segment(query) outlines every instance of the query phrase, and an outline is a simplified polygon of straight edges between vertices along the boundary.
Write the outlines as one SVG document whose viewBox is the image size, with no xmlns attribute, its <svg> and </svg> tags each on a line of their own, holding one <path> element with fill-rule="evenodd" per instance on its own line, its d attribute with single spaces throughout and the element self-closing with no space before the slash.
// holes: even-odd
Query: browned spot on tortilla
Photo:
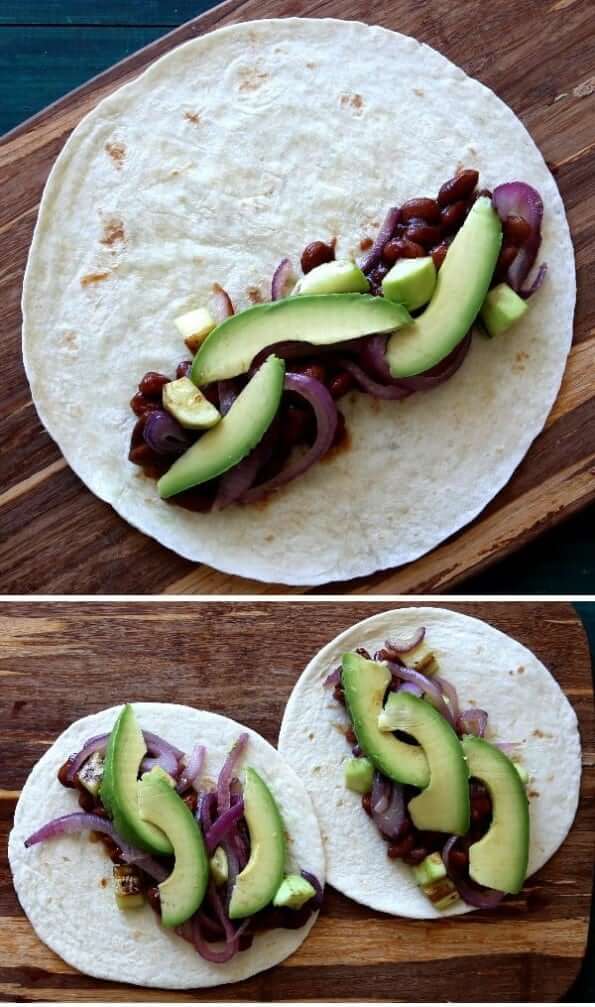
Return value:
<svg viewBox="0 0 595 1007">
<path fill-rule="evenodd" d="M 263 297 L 262 293 L 258 287 L 252 287 L 247 288 L 247 294 L 248 298 L 252 304 L 257 304 L 263 302 Z"/>
<path fill-rule="evenodd" d="M 80 280 L 81 286 L 85 287 L 102 281 L 106 279 L 110 276 L 110 270 L 100 272 L 85 274 Z"/>
<path fill-rule="evenodd" d="M 69 331 L 64 332 L 60 340 L 62 345 L 70 349 L 76 348 L 78 344 L 78 334 L 71 330 L 67 330 Z"/>
<path fill-rule="evenodd" d="M 418 87 L 414 87 L 412 92 L 418 96 L 422 97 L 426 94 L 425 93 L 424 89 Z"/>
<path fill-rule="evenodd" d="M 308 735 L 308 739 L 312 741 L 315 739 L 315 736 L 313 732 L 310 732 Z"/>
<path fill-rule="evenodd" d="M 350 107 L 360 111 L 364 106 L 364 102 L 362 96 L 356 93 L 357 94 L 342 94 L 340 97 L 340 103 L 342 108 Z"/>
<path fill-rule="evenodd" d="M 107 887 L 108 883 L 108 879 L 104 878 L 101 878 L 100 883 L 101 887 L 103 888 Z"/>
<path fill-rule="evenodd" d="M 529 359 L 529 355 L 525 352 L 524 351 L 520 351 L 515 354 L 515 359 L 518 363 L 522 363 L 524 361 Z"/>
<path fill-rule="evenodd" d="M 346 737 L 348 732 L 351 728 L 349 726 L 341 723 L 335 722 L 331 722 L 331 726 L 344 736 Z"/>
<path fill-rule="evenodd" d="M 373 240 L 369 237 L 364 237 L 366 238 L 361 239 L 359 244 L 361 251 L 365 251 L 371 248 L 373 244 Z"/>
<path fill-rule="evenodd" d="M 523 674 L 525 671 L 526 670 L 524 666 L 519 666 L 517 669 L 517 674 Z"/>
<path fill-rule="evenodd" d="M 307 62 L 306 65 L 307 68 L 311 70 L 315 69 L 317 65 L 315 62 Z"/>
<path fill-rule="evenodd" d="M 196 125 L 200 123 L 201 119 L 200 118 L 200 114 L 196 112 L 186 111 L 184 113 L 184 118 Z"/>
<path fill-rule="evenodd" d="M 125 239 L 125 235 L 123 222 L 119 217 L 114 217 L 104 222 L 103 235 L 99 242 L 105 245 L 111 246 L 118 242 L 123 242 Z"/>
<path fill-rule="evenodd" d="M 242 92 L 256 91 L 268 80 L 270 75 L 266 71 L 259 70 L 255 67 L 246 67 L 241 69 L 240 73 L 241 81 L 238 89 Z"/>
<path fill-rule="evenodd" d="M 265 537 L 265 541 L 269 542 L 273 542 L 275 539 L 275 538 L 274 534 L 267 534 Z"/>
<path fill-rule="evenodd" d="M 120 142 L 107 142 L 105 145 L 105 149 L 108 154 L 115 164 L 116 168 L 120 169 L 124 161 L 126 154 L 126 145 Z"/>
<path fill-rule="evenodd" d="M 528 797 L 531 798 L 538 798 L 540 797 L 540 793 L 536 791 L 532 790 L 528 792 Z"/>
<path fill-rule="evenodd" d="M 550 734 L 542 731 L 538 728 L 532 731 L 532 736 L 539 738 L 550 738 L 553 736 Z"/>
</svg>

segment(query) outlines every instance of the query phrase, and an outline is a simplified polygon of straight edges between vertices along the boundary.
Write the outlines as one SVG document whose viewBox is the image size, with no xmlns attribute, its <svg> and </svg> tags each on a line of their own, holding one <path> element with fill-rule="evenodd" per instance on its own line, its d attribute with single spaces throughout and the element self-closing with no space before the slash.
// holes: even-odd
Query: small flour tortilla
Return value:
<svg viewBox="0 0 595 1007">
<path fill-rule="evenodd" d="M 89 832 L 62 837 L 25 849 L 24 839 L 56 816 L 80 810 L 75 792 L 67 790 L 57 781 L 57 770 L 89 737 L 110 731 L 122 707 L 114 707 L 74 722 L 55 742 L 33 769 L 18 800 L 13 829 L 9 838 L 9 859 L 18 899 L 40 939 L 69 964 L 83 973 L 104 979 L 166 989 L 203 988 L 245 979 L 284 960 L 300 946 L 317 918 L 315 913 L 301 930 L 277 930 L 255 936 L 252 947 L 222 965 L 206 962 L 185 940 L 161 926 L 150 906 L 126 913 L 117 909 L 111 884 L 112 865 L 101 843 L 90 843 Z M 316 817 L 305 787 L 274 748 L 259 735 L 226 717 L 176 704 L 133 703 L 140 727 L 157 733 L 187 753 L 198 741 L 208 747 L 203 779 L 215 781 L 227 753 L 242 731 L 249 732 L 249 743 L 242 764 L 255 767 L 272 790 L 280 809 L 288 836 L 288 870 L 309 870 L 324 884 L 324 856 Z"/>
<path fill-rule="evenodd" d="M 142 75 L 102 101 L 76 128 L 55 164 L 44 193 L 27 268 L 23 296 L 23 355 L 38 415 L 78 476 L 132 525 L 184 557 L 237 575 L 286 584 L 319 584 L 361 576 L 415 560 L 472 520 L 507 482 L 543 426 L 557 394 L 571 342 L 576 285 L 573 252 L 561 197 L 543 158 L 522 123 L 498 97 L 428 46 L 386 29 L 341 20 L 290 18 L 254 21 L 226 27 L 182 45 L 155 62 Z M 155 370 L 171 375 L 188 353 L 173 323 L 178 315 L 208 302 L 214 281 L 225 286 L 238 309 L 248 307 L 255 290 L 269 300 L 272 271 L 285 255 L 297 265 L 304 246 L 313 240 L 337 238 L 337 256 L 360 255 L 360 239 L 375 236 L 389 206 L 436 191 L 461 165 L 479 169 L 481 187 L 521 179 L 537 187 L 546 206 L 540 260 L 549 262 L 548 277 L 521 322 L 494 340 L 477 337 L 461 370 L 443 386 L 395 404 L 353 392 L 340 401 L 350 434 L 350 449 L 340 451 L 258 506 L 233 506 L 219 513 L 193 513 L 159 499 L 155 482 L 127 460 L 134 419 L 128 403 L 145 371 Z"/>
<path fill-rule="evenodd" d="M 289 699 L 280 731 L 279 748 L 309 790 L 320 824 L 326 853 L 328 882 L 354 900 L 383 912 L 413 918 L 432 918 L 469 912 L 471 908 L 462 903 L 445 913 L 436 910 L 417 885 L 410 867 L 387 857 L 387 846 L 371 819 L 362 810 L 360 796 L 347 789 L 344 783 L 344 763 L 352 756 L 344 732 L 350 722 L 344 709 L 322 685 L 326 677 L 339 663 L 344 652 L 364 646 L 372 655 L 388 638 L 407 639 L 421 626 L 426 626 L 426 637 L 439 662 L 440 674 L 457 688 L 462 710 L 473 705 L 488 711 L 487 741 L 521 742 L 522 763 L 530 774 L 529 795 L 531 837 L 528 876 L 539 870 L 563 842 L 574 820 L 579 796 L 581 773 L 581 751 L 576 714 L 552 675 L 528 649 L 485 622 L 447 610 L 435 608 L 407 608 L 377 615 L 355 625 L 325 646 L 304 670 Z"/>
</svg>

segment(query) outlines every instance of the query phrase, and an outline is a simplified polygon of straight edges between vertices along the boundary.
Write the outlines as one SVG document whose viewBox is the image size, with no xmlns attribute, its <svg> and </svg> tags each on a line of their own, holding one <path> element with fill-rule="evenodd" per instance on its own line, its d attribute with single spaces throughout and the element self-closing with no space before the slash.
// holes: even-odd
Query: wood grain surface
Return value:
<svg viewBox="0 0 595 1007">
<path fill-rule="evenodd" d="M 570 604 L 451 604 L 447 607 L 483 618 L 530 647 L 558 679 L 579 715 L 583 746 L 582 798 L 577 819 L 563 848 L 525 887 L 521 895 L 506 900 L 496 911 L 432 923 L 392 918 L 358 905 L 328 888 L 320 918 L 304 945 L 282 965 L 244 982 L 207 991 L 163 993 L 89 978 L 75 972 L 37 940 L 15 897 L 6 858 L 6 841 L 17 797 L 30 769 L 60 732 L 75 719 L 123 700 L 176 702 L 208 708 L 245 722 L 275 744 L 282 713 L 293 684 L 307 662 L 321 646 L 358 620 L 395 606 L 371 602 L 322 602 L 316 603 L 237 603 L 0 604 L 0 655 L 2 738 L 0 752 L 0 999 L 52 1001 L 249 1000 L 555 1001 L 563 995 L 577 973 L 584 952 L 590 903 L 595 817 L 595 762 L 590 658 L 582 625 Z"/>
<path fill-rule="evenodd" d="M 365 20 L 400 30 L 434 46 L 497 92 L 526 123 L 555 173 L 564 198 L 575 243 L 578 274 L 578 300 L 574 345 L 562 390 L 547 426 L 510 482 L 476 522 L 413 565 L 333 587 L 333 592 L 392 593 L 444 591 L 535 536 L 595 498 L 595 401 L 591 377 L 595 360 L 595 289 L 590 279 L 595 263 L 595 143 L 593 139 L 595 100 L 595 54 L 592 0 L 433 0 L 429 3 L 412 0 L 321 0 L 316 4 L 300 0 L 229 0 L 110 69 L 7 135 L 0 149 L 0 303 L 2 307 L 4 379 L 0 396 L 0 588 L 7 593 L 251 593 L 261 586 L 186 562 L 126 525 L 109 507 L 91 495 L 68 468 L 38 420 L 23 371 L 20 349 L 20 286 L 40 196 L 51 165 L 76 123 L 102 98 L 176 44 L 224 24 L 257 17 L 287 15 L 331 15 Z M 265 593 L 278 593 L 276 585 L 268 585 Z"/>
</svg>

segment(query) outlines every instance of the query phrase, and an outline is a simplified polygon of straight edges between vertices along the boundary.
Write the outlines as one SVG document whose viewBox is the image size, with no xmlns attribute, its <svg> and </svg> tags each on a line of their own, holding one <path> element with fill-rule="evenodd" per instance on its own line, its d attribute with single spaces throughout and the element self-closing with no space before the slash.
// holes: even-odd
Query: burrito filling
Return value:
<svg viewBox="0 0 595 1007">
<path fill-rule="evenodd" d="M 423 627 L 408 641 L 388 641 L 373 657 L 363 648 L 343 655 L 342 664 L 326 678 L 325 687 L 332 688 L 334 698 L 345 707 L 350 723 L 344 734 L 352 748 L 351 757 L 345 764 L 345 787 L 361 796 L 362 810 L 370 817 L 387 847 L 387 856 L 410 866 L 420 888 L 439 911 L 462 902 L 485 910 L 498 904 L 506 893 L 519 893 L 526 877 L 529 849 L 528 776 L 520 760 L 520 744 L 487 741 L 488 713 L 480 708 L 461 709 L 455 688 L 439 674 L 439 665 Z"/>
<path fill-rule="evenodd" d="M 126 705 L 111 733 L 91 738 L 62 765 L 57 776 L 62 785 L 77 791 L 81 810 L 50 821 L 25 841 L 26 848 L 64 834 L 88 831 L 92 841 L 100 841 L 113 864 L 113 894 L 118 909 L 129 912 L 150 904 L 162 925 L 173 930 L 209 962 L 224 963 L 251 946 L 255 934 L 279 928 L 300 929 L 320 907 L 323 891 L 318 879 L 307 871 L 285 874 L 287 837 L 283 821 L 272 791 L 259 773 L 248 765 L 240 768 L 250 742 L 248 734 L 240 734 L 228 755 L 215 782 L 204 777 L 206 748 L 198 743 L 188 756 L 159 736 L 140 729 L 131 706 Z"/>
<path fill-rule="evenodd" d="M 194 511 L 218 511 L 234 503 L 246 505 L 259 502 L 350 442 L 339 400 L 352 391 L 395 401 L 429 390 L 451 378 L 463 364 L 475 333 L 497 339 L 526 314 L 529 300 L 543 282 L 548 267 L 542 263 L 529 285 L 526 281 L 540 250 L 543 203 L 536 189 L 522 182 L 503 183 L 492 191 L 477 188 L 479 172 L 466 168 L 443 184 L 435 198 L 417 197 L 389 210 L 375 240 L 362 238 L 360 259 L 336 259 L 335 240 L 310 242 L 301 255 L 302 276 L 296 278 L 290 259 L 282 259 L 272 277 L 271 300 L 264 303 L 256 290 L 253 306 L 237 313 L 226 290 L 214 283 L 212 305 L 192 309 L 174 321 L 193 357 L 180 361 L 173 377 L 155 371 L 144 374 L 130 403 L 137 418 L 131 437 L 129 460 L 158 482 L 159 496 Z"/>
</svg>

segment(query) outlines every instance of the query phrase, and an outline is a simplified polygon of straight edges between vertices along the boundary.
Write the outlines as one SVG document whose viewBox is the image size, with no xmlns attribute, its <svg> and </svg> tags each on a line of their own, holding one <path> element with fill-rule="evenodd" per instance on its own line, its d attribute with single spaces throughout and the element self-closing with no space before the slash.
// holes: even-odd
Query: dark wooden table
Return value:
<svg viewBox="0 0 595 1007">
<path fill-rule="evenodd" d="M 142 568 L 147 582 L 134 590 L 165 590 L 171 583 L 181 585 L 180 590 L 211 590 L 211 580 L 190 576 L 191 586 L 184 585 L 193 568 L 125 527 L 106 507 L 90 497 L 73 475 L 63 469 L 58 456 L 29 412 L 22 412 L 27 397 L 17 348 L 7 354 L 4 393 L 12 397 L 15 413 L 8 418 L 0 451 L 4 455 L 9 497 L 3 502 L 5 552 L 12 591 L 120 591 L 128 569 Z M 593 316 L 587 291 L 594 259 L 588 228 L 572 217 L 575 190 L 594 184 L 592 130 L 595 102 L 595 17 L 589 38 L 586 16 L 593 0 L 499 0 L 489 22 L 502 36 L 497 49 L 479 16 L 468 45 L 442 24 L 437 0 L 416 3 L 415 29 L 501 93 L 525 119 L 543 145 L 553 128 L 564 129 L 568 113 L 554 111 L 573 106 L 575 135 L 560 180 L 571 215 L 583 284 L 579 305 L 583 340 L 593 333 Z M 0 133 L 72 88 L 211 5 L 203 0 L 129 0 L 124 4 L 106 0 L 0 0 Z M 462 593 L 588 593 L 595 586 L 595 508 L 591 506 L 518 552 L 454 588 Z M 523 66 L 515 54 L 523 22 L 531 19 L 539 29 L 542 47 L 548 48 L 546 73 L 542 49 Z M 590 426 L 583 402 L 584 418 L 571 429 L 550 430 L 549 449 L 554 457 L 561 442 L 566 455 Z M 93 527 L 93 570 L 87 567 L 72 545 L 80 540 L 84 526 Z M 61 537 L 69 569 L 82 571 L 82 577 L 59 570 L 58 558 L 47 543 Z M 12 320 L 17 311 L 18 293 L 16 281 L 6 298 L 4 317 Z M 323 1 L 317 6 L 287 4 L 284 12 L 324 13 L 327 7 Z M 4 280 L 14 269 L 9 258 L 0 265 L 0 302 Z M 539 527 L 546 526 L 560 514 L 559 504 L 553 505 Z M 473 0 L 473 11 L 492 10 L 483 0 Z M 33 218 L 29 213 L 19 225 L 29 233 Z M 382 21 L 382 4 L 374 4 L 373 19 Z M 29 417 L 24 446 L 18 427 Z M 258 7 L 246 6 L 246 16 L 257 16 Z M 494 74 L 490 73 L 496 54 L 501 68 Z M 543 39 L 557 39 L 551 53 Z M 20 497 L 11 499 L 17 483 Z M 36 486 L 40 470 L 45 482 Z M 525 38 L 522 58 L 528 59 Z M 482 56 L 483 46 L 494 58 Z M 34 495 L 29 511 L 25 500 Z M 522 497 L 517 507 L 528 508 Z"/>
<path fill-rule="evenodd" d="M 525 887 L 521 896 L 507 900 L 496 912 L 472 914 L 431 925 L 391 917 L 366 909 L 328 888 L 321 917 L 303 947 L 284 964 L 242 983 L 207 991 L 162 993 L 80 976 L 37 941 L 15 898 L 6 861 L 5 842 L 18 793 L 35 761 L 72 720 L 124 699 L 175 702 L 210 708 L 245 722 L 275 743 L 284 706 L 295 681 L 310 657 L 336 634 L 361 619 L 395 606 L 377 602 L 236 603 L 0 604 L 1 745 L 0 752 L 0 999 L 109 1001 L 164 1000 L 294 1000 L 511 1001 L 553 1001 L 564 995 L 581 965 L 589 911 L 595 823 L 595 770 L 592 681 L 587 642 L 577 615 L 568 604 L 480 603 L 449 606 L 483 618 L 532 648 L 557 677 L 579 715 L 583 747 L 583 787 L 578 817 L 564 846 Z M 592 1000 L 593 987 L 585 977 L 570 994 L 572 999 Z"/>
</svg>

